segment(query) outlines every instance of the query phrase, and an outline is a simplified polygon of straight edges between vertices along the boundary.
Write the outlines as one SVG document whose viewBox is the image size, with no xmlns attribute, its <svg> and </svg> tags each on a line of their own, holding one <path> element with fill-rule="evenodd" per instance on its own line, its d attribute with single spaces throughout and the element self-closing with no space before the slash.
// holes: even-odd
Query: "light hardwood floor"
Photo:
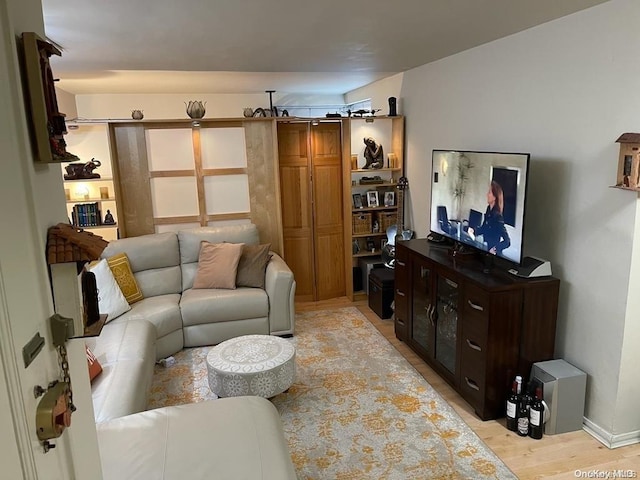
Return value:
<svg viewBox="0 0 640 480">
<path fill-rule="evenodd" d="M 612 476 L 608 478 L 638 478 L 640 474 L 640 444 L 613 449 L 609 449 L 583 430 L 544 437 L 540 440 L 534 440 L 527 437 L 521 437 L 506 429 L 504 419 L 483 422 L 474 413 L 470 406 L 450 386 L 407 346 L 396 338 L 391 320 L 381 320 L 368 306 L 366 301 L 352 302 L 345 297 L 318 302 L 298 302 L 295 307 L 298 312 L 356 306 L 371 322 L 444 399 L 448 402 L 471 428 L 502 460 L 521 480 L 542 479 L 607 478 L 605 477 L 588 477 L 589 472 L 598 471 L 606 474 L 620 471 L 631 471 L 633 475 L 628 477 Z"/>
</svg>

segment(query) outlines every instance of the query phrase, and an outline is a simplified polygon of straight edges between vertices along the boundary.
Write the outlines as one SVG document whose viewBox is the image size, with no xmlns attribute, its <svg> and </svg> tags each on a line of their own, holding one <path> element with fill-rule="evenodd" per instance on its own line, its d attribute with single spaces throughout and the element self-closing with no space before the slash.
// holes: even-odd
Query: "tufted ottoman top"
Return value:
<svg viewBox="0 0 640 480">
<path fill-rule="evenodd" d="M 275 336 L 263 335 L 247 335 L 227 340 L 212 348 L 207 357 L 210 389 L 220 397 L 244 395 L 256 395 L 268 398 L 284 391 L 293 383 L 295 372 L 295 349 L 291 342 Z"/>
</svg>

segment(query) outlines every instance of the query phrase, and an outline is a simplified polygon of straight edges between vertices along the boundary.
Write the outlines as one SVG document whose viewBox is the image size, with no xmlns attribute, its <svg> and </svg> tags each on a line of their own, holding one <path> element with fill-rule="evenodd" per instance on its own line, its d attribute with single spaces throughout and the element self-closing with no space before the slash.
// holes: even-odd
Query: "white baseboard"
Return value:
<svg viewBox="0 0 640 480">
<path fill-rule="evenodd" d="M 585 417 L 583 419 L 583 429 L 599 441 L 609 448 L 612 449 L 638 443 L 640 443 L 640 430 L 638 430 L 621 434 L 613 434 Z"/>
</svg>

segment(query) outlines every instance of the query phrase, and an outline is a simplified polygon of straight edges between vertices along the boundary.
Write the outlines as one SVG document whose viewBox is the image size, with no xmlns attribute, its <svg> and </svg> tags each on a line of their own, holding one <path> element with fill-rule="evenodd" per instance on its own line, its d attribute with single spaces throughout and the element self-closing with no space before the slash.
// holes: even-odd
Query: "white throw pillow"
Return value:
<svg viewBox="0 0 640 480">
<path fill-rule="evenodd" d="M 95 275 L 98 294 L 99 310 L 100 314 L 108 314 L 107 322 L 117 318 L 131 309 L 131 307 L 124 296 L 105 258 L 97 264 L 89 269 Z"/>
</svg>

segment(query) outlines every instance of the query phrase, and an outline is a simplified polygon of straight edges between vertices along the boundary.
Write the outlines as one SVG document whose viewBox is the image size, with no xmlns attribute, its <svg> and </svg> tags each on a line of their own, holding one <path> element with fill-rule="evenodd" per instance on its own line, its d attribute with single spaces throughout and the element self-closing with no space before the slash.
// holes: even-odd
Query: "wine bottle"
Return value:
<svg viewBox="0 0 640 480">
<path fill-rule="evenodd" d="M 519 401 L 519 388 L 518 377 L 513 381 L 511 395 L 508 397 L 506 405 L 506 425 L 509 431 L 517 431 L 517 412 Z"/>
<path fill-rule="evenodd" d="M 530 406 L 529 413 L 529 436 L 534 439 L 541 439 L 543 435 L 543 431 L 544 427 L 543 423 L 544 409 L 542 402 L 542 388 L 538 387 L 536 390 L 535 398 Z"/>
<path fill-rule="evenodd" d="M 517 434 L 521 436 L 527 436 L 529 432 L 529 407 L 526 395 L 521 395 L 517 415 Z"/>
</svg>

